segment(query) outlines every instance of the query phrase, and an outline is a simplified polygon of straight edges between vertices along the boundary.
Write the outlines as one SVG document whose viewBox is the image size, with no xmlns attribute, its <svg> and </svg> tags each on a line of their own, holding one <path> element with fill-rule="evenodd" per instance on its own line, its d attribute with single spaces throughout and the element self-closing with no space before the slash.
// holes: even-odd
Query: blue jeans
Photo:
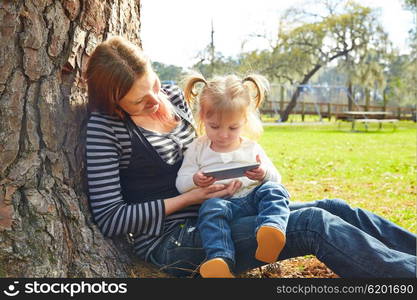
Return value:
<svg viewBox="0 0 417 300">
<path fill-rule="evenodd" d="M 235 249 L 229 224 L 235 220 L 248 216 L 256 216 L 256 224 L 254 231 L 255 236 L 260 226 L 269 226 L 277 228 L 285 234 L 289 215 L 289 195 L 286 189 L 280 184 L 268 181 L 256 187 L 246 196 L 238 198 L 231 198 L 227 199 L 217 198 L 212 198 L 205 201 L 200 207 L 197 227 L 200 233 L 203 247 L 206 251 L 207 256 L 207 260 L 215 258 L 227 258 L 234 266 L 235 262 Z"/>
<path fill-rule="evenodd" d="M 380 278 L 387 277 L 398 278 L 405 277 L 416 278 L 416 236 L 393 223 L 368 211 L 358 208 L 352 208 L 344 201 L 337 199 L 325 199 L 312 202 L 302 203 L 290 203 L 290 215 L 288 221 L 286 233 L 286 244 L 278 259 L 280 260 L 312 254 L 334 271 L 338 275 L 345 278 Z M 172 275 L 177 276 L 189 276 L 198 272 L 198 267 L 206 258 L 197 226 L 197 218 L 188 218 L 184 225 L 177 228 L 156 247 L 150 256 L 150 262 Z M 264 265 L 254 257 L 257 246 L 255 234 L 256 223 L 256 216 L 249 216 L 236 219 L 230 224 L 232 237 L 235 246 L 236 258 L 235 272 L 238 273 Z"/>
</svg>

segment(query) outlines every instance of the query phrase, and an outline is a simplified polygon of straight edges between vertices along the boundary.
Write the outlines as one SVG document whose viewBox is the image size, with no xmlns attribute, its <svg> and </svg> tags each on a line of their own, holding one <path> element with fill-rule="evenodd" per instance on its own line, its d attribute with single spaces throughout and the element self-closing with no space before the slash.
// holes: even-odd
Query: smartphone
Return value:
<svg viewBox="0 0 417 300">
<path fill-rule="evenodd" d="M 249 170 L 256 168 L 261 164 L 259 163 L 250 163 L 252 164 L 242 165 L 238 167 L 228 168 L 221 168 L 203 172 L 204 176 L 211 176 L 219 180 L 224 179 L 235 178 L 245 176 L 244 173 Z"/>
</svg>

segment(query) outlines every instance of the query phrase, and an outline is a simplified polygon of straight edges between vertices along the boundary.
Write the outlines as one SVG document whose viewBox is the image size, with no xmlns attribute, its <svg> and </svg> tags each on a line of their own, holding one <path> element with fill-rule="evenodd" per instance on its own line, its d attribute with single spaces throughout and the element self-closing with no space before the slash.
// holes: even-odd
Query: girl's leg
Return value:
<svg viewBox="0 0 417 300">
<path fill-rule="evenodd" d="M 199 212 L 198 227 L 201 237 L 202 243 L 207 255 L 206 261 L 201 265 L 199 271 L 202 277 L 211 278 L 233 278 L 232 270 L 235 262 L 235 251 L 233 242 L 231 237 L 231 233 L 229 223 L 233 217 L 231 200 L 227 200 L 219 198 L 212 198 L 205 201 L 201 206 Z"/>
<path fill-rule="evenodd" d="M 279 228 L 283 232 L 285 233 L 290 211 L 289 208 L 289 203 L 290 195 L 283 185 L 272 182 L 266 182 L 257 188 L 248 196 L 249 200 L 249 204 L 253 207 L 253 214 L 258 215 L 257 220 L 257 226 L 256 230 L 261 226 L 271 226 Z"/>
<path fill-rule="evenodd" d="M 158 267 L 160 270 L 177 277 L 192 277 L 199 276 L 199 268 L 207 259 L 206 249 L 204 249 L 200 231 L 198 229 L 200 221 L 196 218 L 188 218 L 185 223 L 175 227 L 170 233 L 165 235 L 159 245 L 152 250 L 147 260 Z M 255 234 L 256 220 L 256 215 L 242 218 L 237 217 L 237 221 L 232 222 L 234 231 L 230 233 L 232 238 L 231 242 L 232 246 L 236 240 L 241 248 L 241 258 L 239 259 L 242 263 L 242 267 L 239 266 L 239 271 L 251 269 L 265 264 L 255 259 L 255 252 L 257 245 Z M 234 253 L 234 245 L 233 248 L 233 257 L 229 256 L 235 263 L 236 259 Z M 242 207 L 242 205 L 237 205 L 237 207 Z M 240 198 L 232 200 L 239 200 Z"/>
<path fill-rule="evenodd" d="M 199 211 L 198 224 L 197 226 L 200 233 L 203 247 L 206 251 L 207 255 L 207 261 L 216 258 L 222 258 L 228 260 L 234 265 L 235 259 L 235 249 L 231 235 L 231 232 L 229 224 L 233 216 L 231 205 L 233 200 L 229 200 L 218 198 L 212 198 L 205 201 L 201 206 Z"/>
<path fill-rule="evenodd" d="M 369 211 L 359 208 L 353 208 L 344 201 L 339 199 L 324 199 L 318 201 L 302 203 L 290 203 L 290 209 L 294 210 L 307 207 L 315 207 L 323 209 L 339 217 L 348 223 L 356 227 L 377 239 L 390 248 L 399 251 L 413 255 L 416 255 L 416 235 L 381 217 Z"/>
<path fill-rule="evenodd" d="M 247 196 L 247 205 L 251 206 L 253 210 L 253 214 L 257 215 L 257 226 L 255 229 L 258 246 L 255 255 L 257 259 L 264 262 L 271 263 L 276 261 L 285 244 L 286 239 L 285 234 L 290 211 L 289 210 L 289 194 L 282 184 L 271 182 L 266 182 L 256 188 L 252 193 Z"/>
</svg>

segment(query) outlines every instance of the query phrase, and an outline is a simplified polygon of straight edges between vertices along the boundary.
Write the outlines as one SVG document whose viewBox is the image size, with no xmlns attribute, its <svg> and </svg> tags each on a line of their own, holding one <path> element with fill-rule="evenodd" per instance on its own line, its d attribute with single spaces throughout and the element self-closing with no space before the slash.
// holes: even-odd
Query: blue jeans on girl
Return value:
<svg viewBox="0 0 417 300">
<path fill-rule="evenodd" d="M 222 258 L 228 260 L 232 267 L 235 263 L 235 248 L 232 236 L 231 229 L 229 224 L 234 220 L 249 216 L 256 216 L 255 221 L 256 223 L 253 235 L 256 235 L 256 233 L 261 226 L 268 226 L 276 228 L 285 234 L 290 211 L 289 210 L 289 200 L 290 196 L 286 189 L 280 184 L 273 182 L 266 182 L 254 188 L 247 196 L 236 198 L 230 198 L 226 199 L 218 198 L 212 198 L 205 201 L 201 206 L 199 212 L 198 225 L 197 227 L 200 233 L 203 247 L 206 251 L 207 256 L 207 260 L 214 258 Z"/>
<path fill-rule="evenodd" d="M 312 202 L 300 203 L 290 202 L 290 215 L 288 221 L 286 233 L 286 244 L 278 259 L 280 260 L 312 254 L 343 278 L 416 278 L 416 235 L 377 215 L 364 209 L 350 207 L 345 201 L 337 199 L 325 199 Z M 198 267 L 207 258 L 201 242 L 200 234 L 197 228 L 197 218 L 188 218 L 183 226 L 179 226 L 154 249 L 150 256 L 150 261 L 164 271 L 174 276 L 182 277 L 194 275 L 198 275 Z M 256 260 L 254 256 L 257 246 L 256 238 L 254 233 L 257 225 L 256 216 L 249 216 L 236 219 L 230 224 L 232 237 L 235 248 L 235 272 L 240 273 L 266 264 Z"/>
</svg>

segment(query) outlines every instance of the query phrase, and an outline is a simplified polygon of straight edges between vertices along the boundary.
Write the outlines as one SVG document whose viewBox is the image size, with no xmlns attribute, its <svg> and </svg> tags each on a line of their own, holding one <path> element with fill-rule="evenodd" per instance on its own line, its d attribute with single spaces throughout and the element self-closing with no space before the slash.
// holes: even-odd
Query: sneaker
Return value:
<svg viewBox="0 0 417 300">
<path fill-rule="evenodd" d="M 203 278 L 233 278 L 235 277 L 230 270 L 230 268 L 228 264 L 224 259 L 220 258 L 213 258 L 203 263 L 200 267 L 200 273 Z"/>
<path fill-rule="evenodd" d="M 284 233 L 280 230 L 274 227 L 270 226 L 261 226 L 258 230 L 256 235 L 258 246 L 255 254 L 255 258 L 260 261 L 268 263 L 272 263 L 277 261 L 277 259 L 285 244 L 286 238 Z"/>
</svg>

